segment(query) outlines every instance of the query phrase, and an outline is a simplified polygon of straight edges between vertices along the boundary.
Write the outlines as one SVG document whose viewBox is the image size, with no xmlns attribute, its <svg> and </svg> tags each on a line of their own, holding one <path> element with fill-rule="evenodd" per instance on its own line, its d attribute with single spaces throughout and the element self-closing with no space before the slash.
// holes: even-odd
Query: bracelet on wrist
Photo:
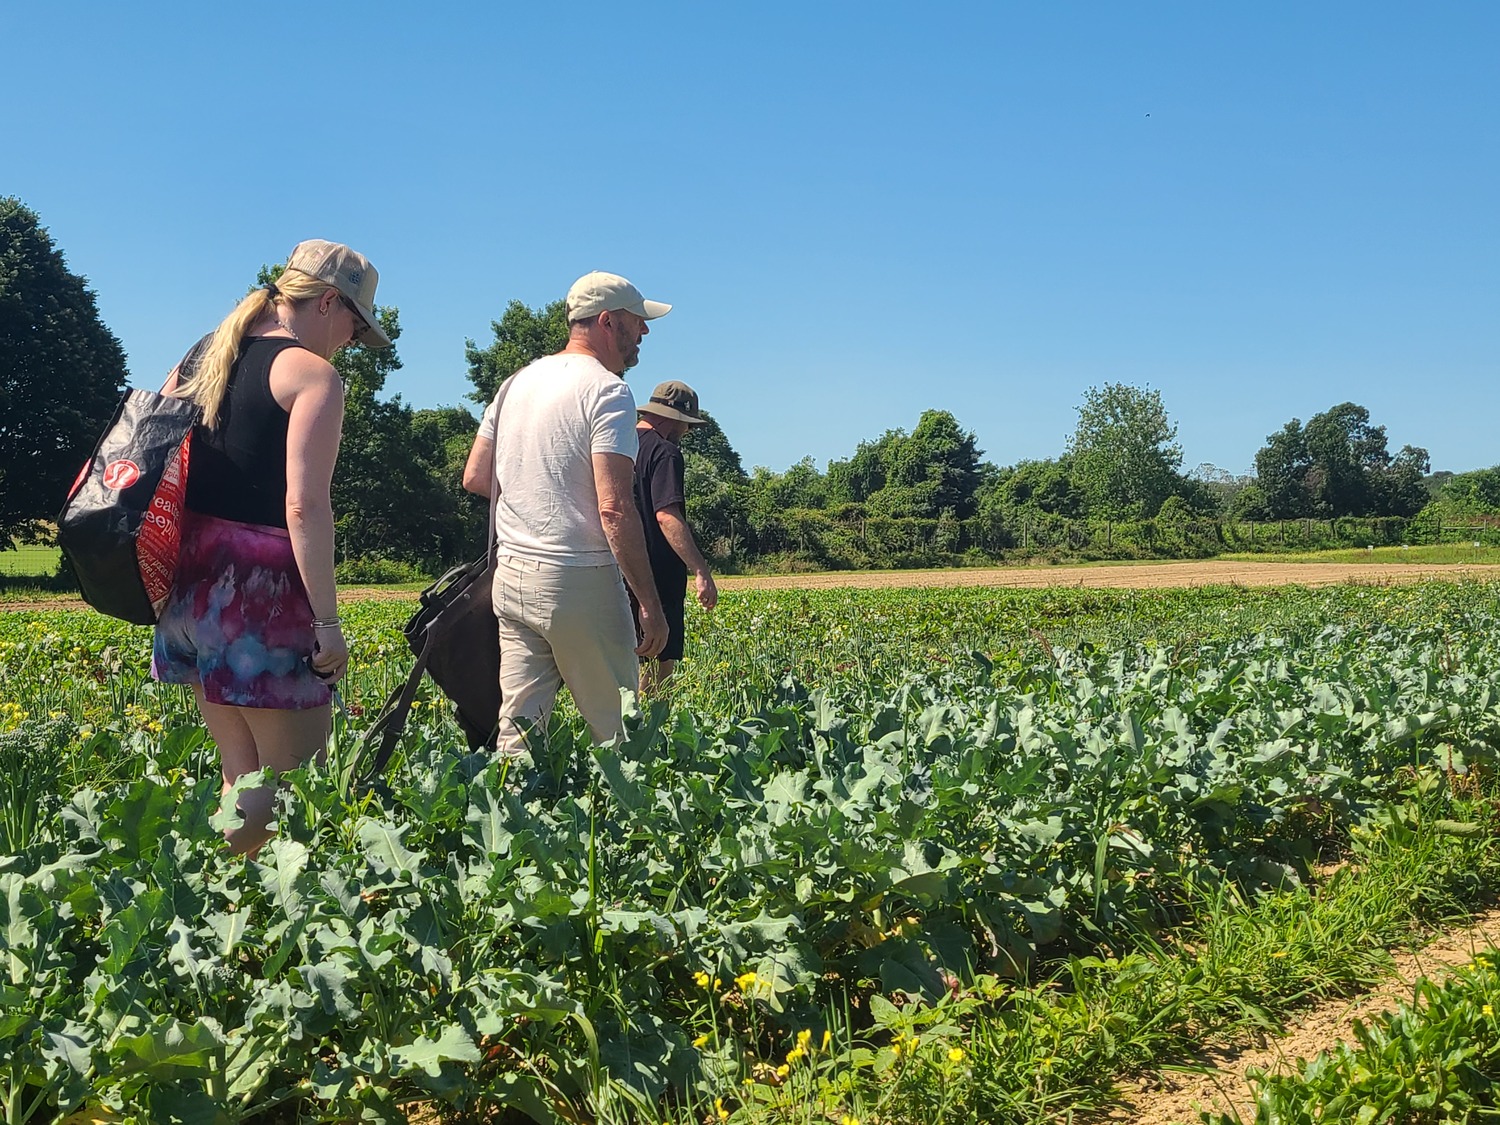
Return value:
<svg viewBox="0 0 1500 1125">
<path fill-rule="evenodd" d="M 312 628 L 317 629 L 340 628 L 341 624 L 339 617 L 335 616 L 330 618 L 322 619 L 315 618 L 312 622 Z"/>
</svg>

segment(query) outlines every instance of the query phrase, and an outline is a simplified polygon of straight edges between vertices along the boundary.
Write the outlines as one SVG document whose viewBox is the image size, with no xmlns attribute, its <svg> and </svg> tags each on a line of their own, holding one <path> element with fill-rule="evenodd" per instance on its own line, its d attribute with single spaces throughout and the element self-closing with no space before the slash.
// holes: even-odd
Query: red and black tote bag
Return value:
<svg viewBox="0 0 1500 1125">
<path fill-rule="evenodd" d="M 135 624 L 154 624 L 171 588 L 178 557 L 192 431 L 201 414 L 196 403 L 134 388 L 127 391 L 88 462 L 77 479 L 57 520 L 59 545 L 75 573 L 84 599 L 99 611 Z"/>
</svg>

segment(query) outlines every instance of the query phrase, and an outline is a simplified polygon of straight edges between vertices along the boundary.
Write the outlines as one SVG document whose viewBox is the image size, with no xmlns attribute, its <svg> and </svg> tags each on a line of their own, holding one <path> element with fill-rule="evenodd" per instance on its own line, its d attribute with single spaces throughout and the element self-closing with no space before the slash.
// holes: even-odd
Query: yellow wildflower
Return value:
<svg viewBox="0 0 1500 1125">
<path fill-rule="evenodd" d="M 789 1066 L 785 1065 L 781 1065 L 776 1070 L 777 1077 L 785 1078 L 789 1073 Z"/>
<path fill-rule="evenodd" d="M 698 971 L 693 974 L 693 981 L 700 987 L 705 989 L 709 986 L 710 980 L 709 975 L 702 971 Z"/>
<path fill-rule="evenodd" d="M 829 1047 L 831 1042 L 831 1032 L 825 1029 L 821 1042 L 821 1049 L 826 1051 Z"/>
<path fill-rule="evenodd" d="M 693 1048 L 701 1048 L 709 1042 L 710 1038 L 709 1034 L 702 1034 L 693 1040 Z"/>
<path fill-rule="evenodd" d="M 961 1061 L 964 1057 L 964 1053 L 961 1048 L 956 1047 L 949 1049 L 948 1056 L 949 1061 L 956 1063 Z"/>
<path fill-rule="evenodd" d="M 901 1045 L 899 1040 L 890 1045 L 894 1057 L 899 1058 L 901 1054 Z"/>
<path fill-rule="evenodd" d="M 754 987 L 759 978 L 755 972 L 751 971 L 742 974 L 735 978 L 735 985 L 743 992 L 747 992 Z"/>
<path fill-rule="evenodd" d="M 796 1045 L 802 1048 L 806 1048 L 811 1040 L 811 1033 L 810 1029 L 803 1029 L 798 1032 L 796 1038 Z"/>
<path fill-rule="evenodd" d="M 722 1098 L 715 1098 L 714 1107 L 718 1117 L 721 1121 L 728 1119 L 729 1115 L 728 1111 L 724 1108 Z"/>
<path fill-rule="evenodd" d="M 1494 1012 L 1492 1005 L 1486 1004 L 1482 1006 L 1481 1012 L 1487 1017 L 1493 1016 Z"/>
</svg>

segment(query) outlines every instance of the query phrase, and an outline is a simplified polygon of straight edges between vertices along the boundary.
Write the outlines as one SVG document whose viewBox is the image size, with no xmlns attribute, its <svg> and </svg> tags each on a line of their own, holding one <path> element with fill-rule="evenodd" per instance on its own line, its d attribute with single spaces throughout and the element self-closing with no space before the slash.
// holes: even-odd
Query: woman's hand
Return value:
<svg viewBox="0 0 1500 1125">
<path fill-rule="evenodd" d="M 315 627 L 315 641 L 310 663 L 313 673 L 322 681 L 331 686 L 339 681 L 347 672 L 348 658 L 347 645 L 339 625 Z"/>
</svg>

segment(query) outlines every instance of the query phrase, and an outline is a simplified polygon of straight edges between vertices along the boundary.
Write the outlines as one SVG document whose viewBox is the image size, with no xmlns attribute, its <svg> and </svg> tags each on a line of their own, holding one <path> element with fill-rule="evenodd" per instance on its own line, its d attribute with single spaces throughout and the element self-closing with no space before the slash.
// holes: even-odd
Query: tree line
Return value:
<svg viewBox="0 0 1500 1125">
<path fill-rule="evenodd" d="M 891 429 L 820 469 L 810 456 L 781 472 L 745 468 L 728 435 L 713 419 L 684 438 L 689 517 L 707 551 L 719 565 L 744 565 L 778 556 L 835 566 L 953 561 L 965 551 L 993 556 L 1025 544 L 1034 529 L 1103 527 L 1104 533 L 1069 531 L 1106 551 L 1131 550 L 1157 551 L 1157 526 L 1285 520 L 1408 519 L 1426 510 L 1488 519 L 1500 514 L 1500 467 L 1460 475 L 1431 473 L 1427 450 L 1409 445 L 1391 453 L 1385 431 L 1361 405 L 1346 401 L 1267 436 L 1251 475 L 1236 476 L 1207 464 L 1185 473 L 1176 428 L 1157 390 L 1107 382 L 1084 392 L 1075 429 L 1057 457 L 997 466 L 950 411 L 927 409 L 909 430 Z M 535 358 L 560 350 L 568 335 L 563 302 L 536 308 L 510 301 L 485 345 L 465 341 L 469 406 L 417 410 L 383 391 L 388 377 L 402 366 L 398 349 L 342 351 L 334 361 L 346 383 L 344 439 L 332 489 L 343 578 L 377 580 L 432 574 L 480 550 L 487 518 L 484 501 L 461 490 L 461 472 L 482 410 L 503 380 Z M 12 197 L 0 200 L 0 542 L 38 540 L 128 381 L 123 348 L 101 319 L 86 280 L 72 273 L 34 212 Z M 399 310 L 381 306 L 376 313 L 393 342 L 400 338 Z M 275 276 L 263 269 L 257 285 Z"/>
</svg>

